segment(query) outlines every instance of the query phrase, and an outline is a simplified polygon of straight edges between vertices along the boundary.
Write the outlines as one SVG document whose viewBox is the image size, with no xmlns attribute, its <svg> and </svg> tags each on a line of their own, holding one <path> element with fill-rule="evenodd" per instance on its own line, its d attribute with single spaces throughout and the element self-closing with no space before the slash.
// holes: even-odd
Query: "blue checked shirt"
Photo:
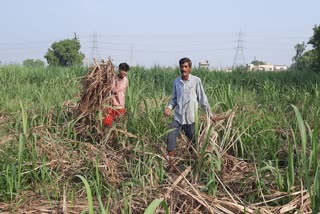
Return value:
<svg viewBox="0 0 320 214">
<path fill-rule="evenodd" d="M 211 118 L 213 115 L 206 95 L 203 88 L 202 84 L 201 79 L 193 75 L 189 74 L 189 79 L 184 82 L 181 77 L 182 76 L 178 77 L 174 80 L 171 100 L 167 108 L 174 109 L 175 107 L 174 118 L 175 120 L 182 125 L 188 124 L 189 125 L 195 122 L 195 112 L 198 108 L 198 103 L 200 103 L 201 107 L 208 113 Z"/>
</svg>

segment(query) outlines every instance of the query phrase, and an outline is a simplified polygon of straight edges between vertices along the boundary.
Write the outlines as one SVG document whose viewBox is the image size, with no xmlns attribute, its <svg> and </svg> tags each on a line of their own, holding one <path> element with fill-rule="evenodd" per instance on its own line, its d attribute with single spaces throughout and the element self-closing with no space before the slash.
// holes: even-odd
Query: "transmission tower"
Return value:
<svg viewBox="0 0 320 214">
<path fill-rule="evenodd" d="M 243 43 L 243 37 L 241 29 L 238 36 L 237 46 L 235 55 L 232 69 L 239 67 L 240 66 L 244 66 L 245 64 L 245 59 Z"/>
<path fill-rule="evenodd" d="M 96 31 L 93 35 L 92 45 L 91 50 L 91 60 L 95 58 L 98 62 L 99 61 L 101 60 L 99 51 L 98 46 L 98 37 Z"/>
</svg>

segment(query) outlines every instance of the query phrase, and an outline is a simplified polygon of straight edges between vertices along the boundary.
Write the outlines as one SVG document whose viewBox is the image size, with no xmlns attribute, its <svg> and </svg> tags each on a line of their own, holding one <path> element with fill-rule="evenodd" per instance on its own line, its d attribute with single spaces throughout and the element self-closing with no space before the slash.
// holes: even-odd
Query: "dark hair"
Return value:
<svg viewBox="0 0 320 214">
<path fill-rule="evenodd" d="M 119 66 L 119 70 L 122 71 L 126 71 L 126 72 L 130 70 L 130 68 L 128 64 L 126 63 L 120 63 Z"/>
<path fill-rule="evenodd" d="M 191 66 L 192 68 L 192 63 L 190 59 L 186 57 L 179 60 L 179 65 L 181 65 L 187 62 L 190 68 Z"/>
</svg>

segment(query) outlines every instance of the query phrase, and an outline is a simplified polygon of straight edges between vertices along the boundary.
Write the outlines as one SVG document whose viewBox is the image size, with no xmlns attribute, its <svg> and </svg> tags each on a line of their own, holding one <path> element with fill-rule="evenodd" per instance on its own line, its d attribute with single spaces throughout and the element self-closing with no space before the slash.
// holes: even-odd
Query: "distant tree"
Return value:
<svg viewBox="0 0 320 214">
<path fill-rule="evenodd" d="M 312 63 L 312 67 L 314 71 L 320 72 L 320 25 L 315 25 L 315 27 L 313 29 L 314 33 L 312 37 L 310 39 L 308 43 L 309 45 L 310 43 L 313 47 L 313 49 L 314 59 Z"/>
<path fill-rule="evenodd" d="M 253 60 L 251 63 L 251 64 L 256 65 L 265 65 L 265 62 L 257 60 Z"/>
<path fill-rule="evenodd" d="M 315 54 L 314 50 L 309 50 L 304 53 L 298 58 L 297 58 L 296 62 L 293 63 L 290 67 L 291 69 L 306 70 L 313 70 L 314 68 Z"/>
<path fill-rule="evenodd" d="M 23 66 L 28 67 L 44 67 L 45 65 L 45 63 L 39 59 L 27 59 L 23 61 Z"/>
<path fill-rule="evenodd" d="M 64 67 L 77 65 L 81 65 L 83 64 L 84 54 L 80 52 L 81 45 L 78 39 L 75 34 L 75 39 L 68 39 L 62 40 L 58 42 L 54 42 L 48 50 L 48 51 L 45 56 L 46 60 L 47 58 L 47 63 L 51 66 L 62 66 Z"/>
<path fill-rule="evenodd" d="M 305 69 L 305 65 L 302 62 L 302 56 L 307 46 L 305 43 L 305 42 L 300 43 L 302 44 L 299 43 L 294 46 L 295 51 L 296 53 L 294 57 L 292 58 L 293 64 L 293 66 L 292 67 L 298 70 L 302 70 Z"/>
</svg>

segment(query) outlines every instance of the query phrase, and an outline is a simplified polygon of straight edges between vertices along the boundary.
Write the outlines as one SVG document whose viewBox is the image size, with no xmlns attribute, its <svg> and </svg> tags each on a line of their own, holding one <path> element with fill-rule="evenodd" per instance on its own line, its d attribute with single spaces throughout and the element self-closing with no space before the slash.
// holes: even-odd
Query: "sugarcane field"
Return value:
<svg viewBox="0 0 320 214">
<path fill-rule="evenodd" d="M 297 1 L 203 1 L 105 1 L 101 0 L 89 1 L 25 1 L 11 0 L 1 2 L 0 23 L 0 104 L 0 214 L 320 214 L 320 12 L 320 1 L 313 0 Z"/>
<path fill-rule="evenodd" d="M 146 213 L 153 208 L 155 213 L 289 213 L 294 212 L 311 213 L 315 206 L 319 205 L 319 176 L 318 131 L 320 90 L 318 86 L 320 78 L 316 73 L 293 72 L 262 73 L 242 72 L 210 72 L 194 68 L 193 74 L 201 77 L 214 113 L 224 115 L 223 121 L 211 122 L 203 111 L 197 112 L 195 154 L 190 154 L 190 144 L 183 134 L 178 137 L 175 161 L 176 173 L 166 173 L 167 161 L 165 142 L 171 119 L 163 117 L 163 110 L 171 97 L 172 81 L 177 74 L 177 69 L 155 67 L 148 69 L 141 67 L 132 68 L 128 74 L 130 81 L 126 96 L 126 114 L 114 123 L 112 127 L 105 127 L 102 122 L 105 106 L 110 105 L 110 89 L 116 70 L 110 58 L 91 67 L 27 69 L 21 66 L 0 66 L 1 84 L 1 170 L 0 213 Z"/>
</svg>

